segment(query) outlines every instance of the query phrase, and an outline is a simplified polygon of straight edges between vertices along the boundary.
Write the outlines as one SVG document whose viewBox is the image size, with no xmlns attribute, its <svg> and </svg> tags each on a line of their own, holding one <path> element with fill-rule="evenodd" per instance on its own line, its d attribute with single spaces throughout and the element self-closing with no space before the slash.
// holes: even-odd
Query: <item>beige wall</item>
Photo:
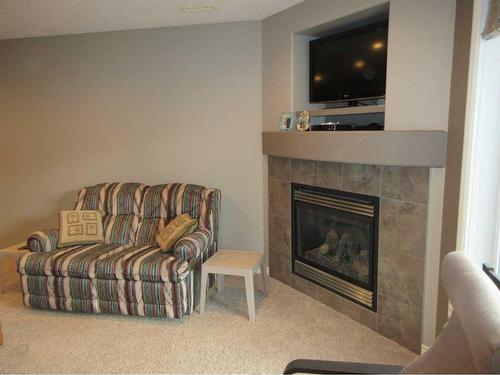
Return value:
<svg viewBox="0 0 500 375">
<path fill-rule="evenodd" d="M 0 245 L 23 240 L 30 231 L 40 228 L 56 226 L 58 209 L 72 207 L 78 187 L 105 181 L 139 181 L 149 184 L 168 182 L 188 182 L 217 187 L 222 190 L 222 211 L 221 246 L 245 249 L 263 249 L 263 243 L 263 181 L 263 157 L 261 151 L 261 22 L 237 23 L 6 41 L 0 41 L 0 186 Z"/>
<path fill-rule="evenodd" d="M 455 11 L 455 0 L 391 0 L 390 6 L 387 69 L 386 104 L 386 130 L 446 130 L 448 125 L 448 116 L 453 46 Z"/>
</svg>

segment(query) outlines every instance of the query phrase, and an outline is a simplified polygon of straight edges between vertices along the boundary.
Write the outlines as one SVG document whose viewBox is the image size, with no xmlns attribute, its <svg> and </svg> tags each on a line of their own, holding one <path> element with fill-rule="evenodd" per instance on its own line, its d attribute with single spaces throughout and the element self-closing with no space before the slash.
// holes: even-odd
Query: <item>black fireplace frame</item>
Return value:
<svg viewBox="0 0 500 375">
<path fill-rule="evenodd" d="M 378 263 L 379 221 L 380 197 L 362 194 L 297 183 L 291 183 L 291 230 L 292 264 L 292 273 L 313 283 L 321 287 L 329 290 L 359 305 L 372 311 L 377 312 Z M 373 252 L 369 254 L 370 276 L 370 280 L 367 284 L 331 269 L 322 266 L 297 255 L 297 225 L 298 215 L 296 215 L 297 206 L 297 202 L 294 198 L 294 191 L 307 191 L 348 200 L 355 202 L 368 203 L 373 205 L 375 214 L 372 226 L 372 240 Z M 337 290 L 328 287 L 302 274 L 298 274 L 295 269 L 295 261 L 296 259 L 303 263 L 307 264 L 320 270 L 333 275 L 348 282 L 373 292 L 373 299 L 372 306 L 370 307 Z"/>
</svg>

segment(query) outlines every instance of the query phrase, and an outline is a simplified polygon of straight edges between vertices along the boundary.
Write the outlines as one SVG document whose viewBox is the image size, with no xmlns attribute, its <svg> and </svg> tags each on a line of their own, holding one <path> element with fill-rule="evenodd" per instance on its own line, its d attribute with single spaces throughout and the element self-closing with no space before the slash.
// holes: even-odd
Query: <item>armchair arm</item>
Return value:
<svg viewBox="0 0 500 375">
<path fill-rule="evenodd" d="M 319 374 L 399 374 L 403 368 L 402 366 L 380 364 L 362 363 L 351 362 L 331 361 L 317 360 L 299 359 L 291 362 L 287 365 L 284 371 L 284 374 L 304 373 Z"/>
<path fill-rule="evenodd" d="M 212 241 L 212 237 L 210 231 L 206 229 L 198 229 L 188 235 L 184 236 L 175 243 L 173 251 L 174 251 L 174 256 L 178 259 L 183 259 L 189 262 L 193 259 L 197 258 L 201 254 L 211 245 Z"/>
<path fill-rule="evenodd" d="M 28 249 L 33 252 L 48 252 L 54 250 L 58 248 L 57 246 L 59 238 L 59 229 L 50 229 L 48 230 L 42 230 L 31 233 L 28 237 L 27 242 Z"/>
</svg>

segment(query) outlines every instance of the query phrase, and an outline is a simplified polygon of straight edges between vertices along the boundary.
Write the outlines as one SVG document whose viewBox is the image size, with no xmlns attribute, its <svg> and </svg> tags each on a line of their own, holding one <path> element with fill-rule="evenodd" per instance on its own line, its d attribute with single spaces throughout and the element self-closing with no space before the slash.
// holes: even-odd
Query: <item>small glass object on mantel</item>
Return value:
<svg viewBox="0 0 500 375">
<path fill-rule="evenodd" d="M 297 130 L 302 131 L 306 131 L 310 130 L 310 119 L 309 112 L 307 111 L 296 112 L 297 124 Z"/>
<path fill-rule="evenodd" d="M 292 131 L 296 130 L 296 122 L 297 118 L 295 112 L 283 112 L 281 113 L 280 124 L 280 130 L 283 131 Z"/>
</svg>

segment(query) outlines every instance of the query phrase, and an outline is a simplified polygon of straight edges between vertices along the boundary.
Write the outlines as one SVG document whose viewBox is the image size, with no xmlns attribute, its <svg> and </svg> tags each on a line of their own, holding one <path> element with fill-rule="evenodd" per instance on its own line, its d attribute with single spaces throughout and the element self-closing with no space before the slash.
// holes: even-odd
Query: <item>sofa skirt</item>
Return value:
<svg viewBox="0 0 500 375">
<path fill-rule="evenodd" d="M 199 294 L 193 290 L 197 282 L 192 271 L 184 279 L 178 282 L 155 282 L 101 279 L 90 279 L 67 277 L 27 275 L 21 275 L 24 304 L 29 307 L 56 310 L 91 313 L 106 313 L 178 319 L 191 314 L 198 301 L 193 298 Z"/>
</svg>

